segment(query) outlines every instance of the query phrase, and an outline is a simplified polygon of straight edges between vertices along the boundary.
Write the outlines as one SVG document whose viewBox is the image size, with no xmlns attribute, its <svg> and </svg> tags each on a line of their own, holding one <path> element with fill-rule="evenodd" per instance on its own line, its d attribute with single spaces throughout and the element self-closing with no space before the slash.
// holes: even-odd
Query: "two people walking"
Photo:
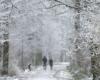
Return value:
<svg viewBox="0 0 100 80">
<path fill-rule="evenodd" d="M 43 67 L 45 71 L 47 67 L 47 63 L 49 63 L 50 68 L 52 71 L 53 67 L 53 59 L 51 58 L 50 57 L 49 61 L 45 55 L 42 60 L 43 62 Z M 31 66 L 33 65 L 29 64 L 28 65 L 28 70 L 31 71 L 32 70 Z"/>
<path fill-rule="evenodd" d="M 45 71 L 47 67 L 47 61 L 48 61 L 45 55 L 42 60 L 43 62 L 43 67 Z M 49 64 L 51 71 L 53 68 L 53 59 L 51 57 L 49 60 Z"/>
</svg>

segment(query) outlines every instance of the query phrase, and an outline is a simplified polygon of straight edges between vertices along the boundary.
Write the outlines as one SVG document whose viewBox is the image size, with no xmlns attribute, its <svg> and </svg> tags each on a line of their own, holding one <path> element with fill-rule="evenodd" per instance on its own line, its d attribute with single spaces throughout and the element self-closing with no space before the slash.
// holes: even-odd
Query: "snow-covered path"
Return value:
<svg viewBox="0 0 100 80">
<path fill-rule="evenodd" d="M 48 70 L 43 70 L 43 68 L 41 67 L 38 68 L 33 71 L 26 71 L 23 73 L 22 73 L 19 75 L 12 78 L 8 78 L 5 80 L 73 80 L 72 76 L 71 75 L 66 69 L 66 64 L 65 63 L 63 64 L 64 63 L 60 64 L 62 63 L 54 65 L 54 69 L 52 70 L 50 70 L 49 65 L 47 69 Z"/>
</svg>

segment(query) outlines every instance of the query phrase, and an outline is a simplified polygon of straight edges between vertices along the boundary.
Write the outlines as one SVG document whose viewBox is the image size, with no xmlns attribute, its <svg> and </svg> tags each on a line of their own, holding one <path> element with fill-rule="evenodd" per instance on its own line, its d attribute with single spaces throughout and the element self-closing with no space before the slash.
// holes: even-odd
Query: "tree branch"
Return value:
<svg viewBox="0 0 100 80">
<path fill-rule="evenodd" d="M 75 10 L 78 9 L 78 8 L 68 5 L 60 1 L 56 0 L 53 0 L 59 4 L 56 4 L 52 6 L 46 7 L 43 2 L 41 2 L 42 4 L 45 8 L 45 9 L 49 9 L 53 8 L 57 6 L 63 5 L 67 7 Z"/>
<path fill-rule="evenodd" d="M 15 9 L 20 10 L 13 4 L 12 0 L 10 0 L 11 6 L 11 10 L 9 16 L 11 16 L 13 9 L 13 8 L 17 8 Z"/>
<path fill-rule="evenodd" d="M 59 6 L 64 4 L 58 4 L 48 7 L 45 6 L 46 9 L 55 8 L 53 7 Z"/>
<path fill-rule="evenodd" d="M 77 7 L 71 6 L 67 4 L 65 4 L 65 3 L 58 0 L 52 0 L 54 1 L 58 3 L 59 4 L 52 5 L 54 6 L 47 7 L 42 3 L 45 7 L 47 9 L 53 8 L 60 5 L 64 5 L 69 8 L 76 10 L 79 10 L 80 8 L 80 11 L 84 11 L 88 12 L 81 7 Z M 89 12 L 91 12 L 95 14 L 95 12 L 91 11 Z M 100 3 L 95 3 L 99 5 Z"/>
<path fill-rule="evenodd" d="M 64 3 L 58 0 L 53 0 L 56 2 L 66 6 L 67 7 L 74 9 L 78 9 L 77 8 Z"/>
</svg>

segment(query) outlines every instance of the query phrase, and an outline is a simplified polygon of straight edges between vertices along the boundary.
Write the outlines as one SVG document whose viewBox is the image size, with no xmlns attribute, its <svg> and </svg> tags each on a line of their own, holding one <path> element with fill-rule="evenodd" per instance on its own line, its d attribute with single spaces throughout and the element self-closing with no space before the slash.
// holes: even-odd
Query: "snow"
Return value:
<svg viewBox="0 0 100 80">
<path fill-rule="evenodd" d="M 53 56 L 55 62 L 56 61 L 60 61 L 61 55 L 65 56 L 65 57 L 62 58 L 65 58 L 69 60 L 69 58 L 76 63 L 79 62 L 83 62 L 80 64 L 85 65 L 81 67 L 88 70 L 89 72 L 88 68 L 92 65 L 89 65 L 90 61 L 90 54 L 89 47 L 91 47 L 89 44 L 91 38 L 93 37 L 93 41 L 96 45 L 100 43 L 100 18 L 99 20 L 100 12 L 99 8 L 100 6 L 100 0 L 82 0 L 79 8 L 81 7 L 82 9 L 80 13 L 80 30 L 79 32 L 75 31 L 74 30 L 75 21 L 79 13 L 76 13 L 73 9 L 67 8 L 65 7 L 67 6 L 57 6 L 51 9 L 45 9 L 45 7 L 49 7 L 56 4 L 55 1 L 51 0 L 11 0 L 5 1 L 7 0 L 1 0 L 0 3 L 0 27 L 0 42 L 3 46 L 4 41 L 6 41 L 6 40 L 3 40 L 3 34 L 6 30 L 8 34 L 9 32 L 9 40 L 7 40 L 8 41 L 10 42 L 9 47 L 10 47 L 9 51 L 10 55 L 9 62 L 10 68 L 13 72 L 12 68 L 17 73 L 19 68 L 21 64 L 25 62 L 25 68 L 29 62 L 30 64 L 32 60 L 34 64 L 36 60 L 36 58 L 33 59 L 34 56 L 37 56 L 36 53 L 41 53 L 44 55 L 49 56 Z M 46 80 L 65 80 L 69 79 L 73 80 L 73 78 L 71 74 L 66 70 L 66 63 L 56 63 L 55 67 L 54 65 L 54 70 L 49 70 L 49 67 L 45 72 L 40 65 L 37 69 L 30 72 L 29 70 L 25 70 L 25 72 L 21 73 L 18 75 L 14 77 L 5 77 L 7 78 L 1 77 L 1 79 L 0 80 Z M 59 0 L 71 6 L 75 6 L 74 0 Z M 82 54 L 77 54 L 73 53 L 76 52 L 75 45 L 78 45 L 78 47 L 81 50 Z M 9 30 L 7 25 L 4 25 L 7 19 L 7 23 L 11 23 L 9 25 Z M 78 74 L 79 70 L 76 70 L 74 73 Z M 87 79 L 82 79 L 85 80 L 91 80 L 91 78 L 85 78 Z M 21 54 L 24 59 L 21 62 Z M 77 44 L 77 40 L 79 40 L 79 43 L 81 42 L 81 44 Z M 93 4 L 95 3 L 95 1 L 99 4 Z M 87 3 L 87 5 L 85 1 L 89 1 Z M 24 53 L 24 57 L 22 54 L 20 53 Z M 0 63 L 0 66 L 2 66 L 2 63 Z M 99 49 L 96 53 L 98 52 L 99 54 Z M 63 52 L 67 55 L 63 54 Z M 80 61 L 83 60 L 85 61 Z M 78 38 L 79 35 L 79 39 Z"/>
<path fill-rule="evenodd" d="M 69 64 L 67 63 L 60 63 L 62 64 L 58 63 L 60 64 L 55 64 L 53 70 L 50 70 L 49 66 L 47 66 L 47 70 L 43 70 L 43 67 L 41 66 L 36 69 L 32 71 L 30 71 L 26 69 L 25 72 L 19 74 L 19 75 L 9 78 L 11 77 L 6 78 L 6 80 L 73 80 L 72 76 L 71 75 L 66 69 L 66 64 Z M 4 80 L 2 79 L 0 78 L 0 80 Z"/>
<path fill-rule="evenodd" d="M 19 79 L 15 79 L 13 80 L 17 80 Z"/>
</svg>

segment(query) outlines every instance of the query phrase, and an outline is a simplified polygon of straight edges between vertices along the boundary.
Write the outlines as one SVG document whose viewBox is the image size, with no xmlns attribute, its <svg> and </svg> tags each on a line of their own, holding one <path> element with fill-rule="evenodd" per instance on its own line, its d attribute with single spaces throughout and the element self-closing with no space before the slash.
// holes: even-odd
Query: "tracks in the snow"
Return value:
<svg viewBox="0 0 100 80">
<path fill-rule="evenodd" d="M 56 73 L 52 76 L 54 77 L 58 80 L 74 80 L 67 77 L 66 78 L 64 77 L 59 76 L 58 74 L 62 72 L 60 71 L 65 71 L 63 70 L 55 70 Z"/>
<path fill-rule="evenodd" d="M 45 79 L 49 80 L 47 79 L 52 80 L 74 80 L 70 78 L 72 77 L 71 76 L 69 72 L 67 71 L 66 70 L 66 66 L 65 68 L 66 64 L 65 66 L 60 64 L 56 64 L 58 65 L 55 65 L 53 70 L 52 71 L 48 69 L 46 70 L 48 71 L 44 71 L 41 66 L 39 69 L 35 70 L 36 71 L 22 73 L 13 77 L 12 77 L 5 79 L 0 79 L 1 80 L 38 80 L 36 79 L 41 80 L 41 78 L 44 78 L 42 80 L 47 80 Z"/>
</svg>

